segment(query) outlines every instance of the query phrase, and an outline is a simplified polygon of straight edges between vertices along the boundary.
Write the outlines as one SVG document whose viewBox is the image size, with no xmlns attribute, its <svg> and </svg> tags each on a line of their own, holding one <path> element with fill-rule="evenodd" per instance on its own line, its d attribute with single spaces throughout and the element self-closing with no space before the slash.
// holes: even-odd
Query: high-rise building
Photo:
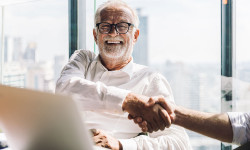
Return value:
<svg viewBox="0 0 250 150">
<path fill-rule="evenodd" d="M 25 61 L 32 62 L 36 62 L 36 48 L 37 46 L 35 42 L 30 42 L 27 46 L 24 53 L 23 58 Z"/>
<path fill-rule="evenodd" d="M 18 37 L 13 37 L 5 36 L 4 39 L 4 62 L 12 62 L 16 61 L 17 62 L 21 60 L 22 58 L 22 38 Z"/>
<path fill-rule="evenodd" d="M 14 37 L 16 38 L 13 38 L 13 53 L 12 57 L 13 61 L 20 62 L 18 61 L 22 60 L 22 45 L 23 43 L 22 38 L 18 37 Z"/>
<path fill-rule="evenodd" d="M 4 38 L 4 62 L 12 62 L 13 58 L 13 50 L 14 52 L 13 47 L 13 38 L 6 36 Z"/>
<path fill-rule="evenodd" d="M 134 46 L 133 56 L 134 62 L 140 64 L 144 65 L 148 65 L 148 17 L 141 14 L 141 9 L 138 8 L 137 11 L 140 22 L 139 27 L 140 30 L 140 34 L 138 40 Z"/>
</svg>

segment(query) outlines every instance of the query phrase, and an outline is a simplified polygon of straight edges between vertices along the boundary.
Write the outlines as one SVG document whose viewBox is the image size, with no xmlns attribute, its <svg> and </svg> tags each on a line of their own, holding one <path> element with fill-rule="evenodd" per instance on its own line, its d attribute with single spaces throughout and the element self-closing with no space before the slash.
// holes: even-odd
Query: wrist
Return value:
<svg viewBox="0 0 250 150">
<path fill-rule="evenodd" d="M 128 93 L 124 100 L 122 104 L 122 110 L 125 111 L 126 109 L 126 107 L 130 100 L 133 99 L 134 95 L 135 94 L 129 93 Z"/>
<path fill-rule="evenodd" d="M 174 111 L 173 124 L 180 125 L 182 124 L 183 118 L 182 120 L 184 113 L 185 115 L 185 108 L 180 106 L 177 106 L 176 104 Z"/>
</svg>

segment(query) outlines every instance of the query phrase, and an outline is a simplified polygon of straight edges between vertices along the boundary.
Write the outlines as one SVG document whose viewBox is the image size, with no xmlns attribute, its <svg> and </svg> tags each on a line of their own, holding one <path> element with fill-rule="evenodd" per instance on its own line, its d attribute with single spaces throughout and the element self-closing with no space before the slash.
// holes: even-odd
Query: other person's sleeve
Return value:
<svg viewBox="0 0 250 150">
<path fill-rule="evenodd" d="M 227 113 L 228 115 L 232 126 L 233 134 L 233 143 L 238 145 L 242 145 L 250 141 L 250 112 L 246 113 L 238 112 L 229 112 Z"/>
</svg>

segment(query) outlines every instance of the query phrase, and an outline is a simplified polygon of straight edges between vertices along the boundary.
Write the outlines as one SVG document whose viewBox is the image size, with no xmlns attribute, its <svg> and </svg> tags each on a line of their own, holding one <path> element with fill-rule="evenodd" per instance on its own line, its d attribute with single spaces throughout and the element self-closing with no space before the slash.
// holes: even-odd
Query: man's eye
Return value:
<svg viewBox="0 0 250 150">
<path fill-rule="evenodd" d="M 121 25 L 119 26 L 117 27 L 119 28 L 128 28 L 125 26 Z"/>
<path fill-rule="evenodd" d="M 101 28 L 109 28 L 111 26 L 107 25 L 103 25 L 105 26 L 101 26 Z"/>
</svg>

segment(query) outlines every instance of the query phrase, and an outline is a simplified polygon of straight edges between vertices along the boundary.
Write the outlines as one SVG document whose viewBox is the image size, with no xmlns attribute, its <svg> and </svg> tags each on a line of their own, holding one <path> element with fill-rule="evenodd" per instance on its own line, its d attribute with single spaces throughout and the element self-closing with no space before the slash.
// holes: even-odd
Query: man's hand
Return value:
<svg viewBox="0 0 250 150">
<path fill-rule="evenodd" d="M 150 106 L 156 107 L 159 103 L 162 107 L 160 108 L 159 114 L 162 119 L 159 123 L 158 121 L 158 126 L 154 126 L 157 127 L 152 130 L 155 131 L 162 130 L 166 127 L 169 127 L 175 120 L 175 114 L 174 112 L 176 105 L 170 102 L 166 102 L 166 100 L 161 96 L 156 96 L 158 97 L 153 97 L 149 99 L 150 103 L 148 103 L 148 107 L 152 107 Z M 129 114 L 128 118 L 131 119 L 133 119 L 135 123 L 139 125 L 143 132 L 152 132 L 152 131 L 151 127 L 155 125 L 152 125 L 152 122 L 148 121 L 147 119 L 143 119 L 143 117 L 138 116 L 134 117 L 133 115 Z M 162 109 L 163 106 L 164 109 Z M 164 125 L 164 127 L 161 126 Z"/>
<path fill-rule="evenodd" d="M 122 108 L 130 114 L 131 118 L 140 117 L 144 119 L 147 123 L 147 127 L 145 127 L 141 130 L 151 132 L 159 130 L 159 129 L 164 130 L 165 126 L 169 126 L 171 121 L 166 110 L 165 110 L 158 104 L 155 105 L 155 100 L 152 98 L 151 98 L 141 95 L 131 93 L 130 92 L 124 101 Z"/>
<path fill-rule="evenodd" d="M 93 133 L 93 137 L 94 143 L 98 146 L 108 148 L 114 150 L 122 150 L 122 146 L 120 142 L 118 141 L 120 140 L 118 140 L 104 132 L 104 131 L 97 129 L 91 129 L 92 135 Z"/>
</svg>

